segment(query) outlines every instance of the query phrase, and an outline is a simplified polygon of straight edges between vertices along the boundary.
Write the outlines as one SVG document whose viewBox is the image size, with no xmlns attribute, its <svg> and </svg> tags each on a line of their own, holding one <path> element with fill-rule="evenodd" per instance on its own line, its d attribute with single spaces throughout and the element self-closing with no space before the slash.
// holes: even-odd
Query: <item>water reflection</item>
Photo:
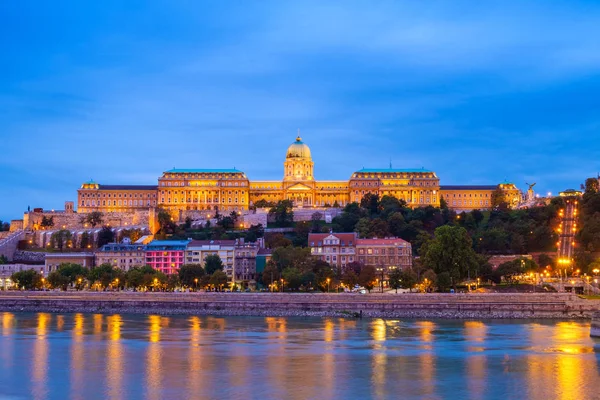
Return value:
<svg viewBox="0 0 600 400">
<path fill-rule="evenodd" d="M 83 398 L 84 392 L 84 364 L 85 360 L 84 343 L 84 328 L 85 318 L 83 314 L 79 313 L 74 315 L 74 321 L 71 338 L 71 365 L 70 369 L 71 381 L 71 397 L 78 399 Z"/>
<path fill-rule="evenodd" d="M 119 399 L 123 398 L 122 388 L 123 364 L 123 350 L 121 342 L 121 332 L 122 320 L 120 315 L 113 315 L 106 318 L 107 319 L 109 338 L 107 353 L 107 371 L 108 397 L 112 399 Z"/>
<path fill-rule="evenodd" d="M 0 395 L 12 398 L 99 398 L 122 399 L 136 397 L 151 399 L 178 398 L 260 398 L 268 399 L 391 398 L 527 398 L 545 400 L 551 398 L 589 398 L 600 385 L 598 366 L 600 343 L 589 338 L 589 324 L 579 322 L 429 321 L 352 320 L 334 319 L 179 317 L 68 314 L 64 315 L 3 313 L 0 317 L 0 349 L 1 353 Z"/>
<path fill-rule="evenodd" d="M 47 376 L 49 364 L 48 355 L 48 343 L 47 338 L 48 330 L 48 326 L 51 321 L 51 314 L 41 313 L 37 317 L 36 339 L 33 345 L 32 383 L 32 394 L 34 399 L 43 399 L 47 398 Z"/>
<path fill-rule="evenodd" d="M 149 344 L 148 346 L 146 358 L 146 398 L 151 399 L 161 399 L 160 392 L 162 376 L 161 371 L 161 365 L 162 349 L 160 344 L 161 328 L 161 317 L 156 315 L 150 315 L 148 318 L 150 326 Z"/>
</svg>

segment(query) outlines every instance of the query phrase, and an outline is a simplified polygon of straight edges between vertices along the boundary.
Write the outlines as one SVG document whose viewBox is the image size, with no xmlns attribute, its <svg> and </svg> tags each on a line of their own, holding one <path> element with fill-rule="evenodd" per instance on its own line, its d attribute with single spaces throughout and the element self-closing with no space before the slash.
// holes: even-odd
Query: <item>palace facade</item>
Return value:
<svg viewBox="0 0 600 400">
<path fill-rule="evenodd" d="M 234 169 L 172 169 L 163 173 L 156 186 L 104 185 L 92 181 L 84 183 L 78 191 L 78 212 L 85 213 L 94 211 L 107 212 L 128 212 L 159 207 L 172 212 L 194 210 L 245 211 L 261 200 L 273 202 L 285 199 L 291 200 L 296 207 L 312 207 L 343 206 L 352 202 L 359 202 L 368 193 L 377 194 L 381 197 L 388 195 L 404 200 L 410 207 L 439 206 L 442 197 L 449 207 L 458 211 L 490 208 L 493 190 L 502 189 L 506 202 L 515 207 L 521 200 L 521 193 L 514 184 L 504 183 L 499 185 L 467 186 L 442 186 L 435 172 L 424 169 L 398 169 L 390 168 L 357 170 L 347 181 L 325 181 L 315 180 L 313 162 L 310 149 L 299 137 L 288 147 L 284 163 L 283 179 L 275 181 L 250 181 L 244 172 Z"/>
</svg>

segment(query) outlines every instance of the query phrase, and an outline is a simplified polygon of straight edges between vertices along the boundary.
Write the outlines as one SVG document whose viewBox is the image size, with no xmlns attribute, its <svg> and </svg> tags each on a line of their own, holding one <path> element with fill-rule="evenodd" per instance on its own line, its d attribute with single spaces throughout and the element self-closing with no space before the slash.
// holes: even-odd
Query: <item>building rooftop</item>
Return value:
<svg viewBox="0 0 600 400">
<path fill-rule="evenodd" d="M 441 185 L 439 190 L 494 190 L 498 188 L 498 185 Z"/>
<path fill-rule="evenodd" d="M 164 172 L 167 173 L 243 173 L 243 172 L 234 168 L 232 169 L 172 169 Z"/>
<path fill-rule="evenodd" d="M 426 168 L 414 169 L 406 169 L 384 168 L 376 169 L 368 168 L 364 168 L 355 172 L 360 173 L 432 173 L 433 171 L 425 169 Z"/>
<path fill-rule="evenodd" d="M 182 248 L 183 246 L 184 250 L 190 242 L 189 240 L 175 240 L 171 241 L 167 240 L 158 240 L 150 242 L 147 246 L 147 249 L 162 248 Z"/>
<path fill-rule="evenodd" d="M 158 186 L 156 185 L 103 185 L 101 184 L 97 186 L 101 190 L 157 190 Z"/>
<path fill-rule="evenodd" d="M 333 236 L 344 242 L 346 244 L 353 241 L 357 240 L 357 233 L 310 233 L 308 239 L 309 245 L 314 246 L 310 243 L 316 243 L 320 241 L 322 242 L 324 239 L 330 236 Z"/>
<path fill-rule="evenodd" d="M 188 247 L 213 246 L 235 246 L 236 242 L 235 240 L 193 240 L 188 244 Z"/>
<path fill-rule="evenodd" d="M 400 238 L 385 238 L 381 239 L 377 238 L 371 239 L 356 239 L 356 245 L 392 245 L 396 246 L 405 245 L 410 245 L 408 242 Z"/>
<path fill-rule="evenodd" d="M 115 243 L 111 243 L 103 246 L 97 251 L 102 252 L 125 251 L 143 251 L 145 248 L 145 246 L 138 244 L 129 244 Z"/>
</svg>

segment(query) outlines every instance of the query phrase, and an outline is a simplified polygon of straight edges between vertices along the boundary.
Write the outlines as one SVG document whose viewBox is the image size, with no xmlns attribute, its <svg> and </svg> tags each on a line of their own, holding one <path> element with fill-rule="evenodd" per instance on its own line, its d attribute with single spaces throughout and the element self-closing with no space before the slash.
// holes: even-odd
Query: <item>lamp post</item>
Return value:
<svg viewBox="0 0 600 400">
<path fill-rule="evenodd" d="M 329 294 L 330 290 L 330 278 L 327 278 L 327 291 Z"/>
<path fill-rule="evenodd" d="M 116 282 L 116 286 L 118 292 L 119 290 L 119 280 L 117 277 L 115 281 Z"/>
<path fill-rule="evenodd" d="M 197 292 L 198 278 L 194 278 L 195 285 L 195 289 Z"/>
<path fill-rule="evenodd" d="M 44 292 L 45 290 L 45 278 L 42 278 L 41 280 L 42 284 L 42 288 Z"/>
<path fill-rule="evenodd" d="M 378 266 L 377 271 L 381 273 L 380 288 L 382 294 L 383 292 L 383 287 L 384 273 L 384 269 L 383 267 L 379 267 Z"/>
<path fill-rule="evenodd" d="M 281 291 L 283 294 L 284 290 L 284 280 L 285 279 L 281 278 Z"/>
<path fill-rule="evenodd" d="M 156 278 L 154 278 L 154 289 L 156 292 L 156 288 L 158 283 L 158 279 Z"/>
</svg>

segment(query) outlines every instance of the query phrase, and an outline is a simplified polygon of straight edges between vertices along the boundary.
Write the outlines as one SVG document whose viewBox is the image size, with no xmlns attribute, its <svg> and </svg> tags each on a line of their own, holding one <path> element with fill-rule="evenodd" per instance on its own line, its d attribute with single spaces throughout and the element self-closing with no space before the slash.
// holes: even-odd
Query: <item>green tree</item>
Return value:
<svg viewBox="0 0 600 400">
<path fill-rule="evenodd" d="M 110 264 L 105 263 L 98 266 L 92 268 L 89 273 L 89 278 L 90 282 L 99 284 L 104 290 L 110 285 L 115 283 L 117 278 L 118 280 L 123 281 L 125 277 L 122 272 L 122 271 L 114 267 Z"/>
<path fill-rule="evenodd" d="M 379 206 L 380 208 L 379 199 L 379 194 L 366 193 L 362 198 L 360 203 L 360 207 L 366 210 L 370 216 L 376 216 L 379 212 Z"/>
<path fill-rule="evenodd" d="M 58 248 L 61 252 L 64 248 L 73 246 L 72 241 L 72 233 L 68 230 L 62 229 L 56 232 L 51 235 L 50 242 L 50 246 L 53 248 Z"/>
<path fill-rule="evenodd" d="M 54 223 L 53 216 L 48 217 L 44 216 L 42 216 L 42 219 L 40 223 L 40 227 L 43 229 L 47 229 L 53 227 L 54 225 Z"/>
<path fill-rule="evenodd" d="M 96 227 L 97 225 L 101 225 L 103 221 L 103 215 L 102 213 L 98 211 L 94 211 L 94 212 L 89 213 L 86 218 L 86 222 L 92 226 L 92 227 Z"/>
<path fill-rule="evenodd" d="M 467 276 L 476 271 L 478 265 L 477 256 L 472 247 L 472 242 L 466 230 L 459 226 L 452 226 L 446 225 L 435 229 L 434 238 L 429 242 L 423 260 L 424 265 L 433 269 L 435 273 L 449 272 L 450 276 L 455 280 L 459 280 Z"/>
<path fill-rule="evenodd" d="M 204 268 L 199 264 L 186 264 L 182 265 L 178 271 L 179 278 L 182 284 L 183 285 L 188 287 L 195 288 L 199 287 L 199 283 L 201 279 L 205 274 Z"/>
<path fill-rule="evenodd" d="M 277 202 L 275 206 L 270 209 L 269 213 L 269 217 L 273 218 L 277 227 L 287 227 L 292 225 L 293 221 L 293 205 L 292 201 L 288 200 L 281 200 Z"/>
<path fill-rule="evenodd" d="M 265 244 L 267 248 L 274 249 L 281 247 L 285 247 L 292 246 L 292 241 L 287 238 L 281 233 L 269 233 L 265 235 Z"/>
<path fill-rule="evenodd" d="M 174 233 L 177 227 L 168 211 L 162 209 L 158 211 L 157 218 L 158 224 L 160 227 L 160 233 L 164 235 Z"/>
<path fill-rule="evenodd" d="M 452 285 L 453 283 L 452 279 L 449 272 L 445 271 L 437 275 L 437 283 L 438 291 L 443 292 L 447 291 Z"/>
<path fill-rule="evenodd" d="M 69 282 L 67 277 L 61 274 L 57 271 L 52 271 L 48 276 L 47 280 L 49 284 L 52 288 L 59 288 L 65 291 L 67 290 Z"/>
<path fill-rule="evenodd" d="M 376 281 L 376 270 L 374 266 L 367 265 L 362 268 L 359 275 L 358 280 L 359 278 L 359 284 L 370 292 L 374 288 Z"/>
<path fill-rule="evenodd" d="M 81 234 L 80 243 L 80 248 L 85 249 L 89 246 L 91 247 L 90 239 L 90 235 L 89 232 L 85 231 Z"/>
<path fill-rule="evenodd" d="M 207 256 L 206 257 L 204 261 L 204 268 L 207 274 L 212 276 L 215 272 L 220 270 L 221 272 L 224 268 L 224 265 L 219 255 L 215 254 L 211 254 Z"/>
<path fill-rule="evenodd" d="M 276 263 L 271 260 L 269 260 L 269 261 L 266 265 L 262 275 L 262 283 L 266 286 L 268 286 L 272 284 L 280 279 L 280 275 L 279 268 L 278 270 Z"/>
<path fill-rule="evenodd" d="M 221 270 L 215 270 L 213 274 L 211 275 L 209 283 L 214 286 L 217 290 L 223 290 L 223 287 L 227 284 L 228 280 L 227 275 Z"/>
<path fill-rule="evenodd" d="M 407 289 L 411 291 L 415 286 L 418 280 L 418 276 L 417 275 L 413 270 L 409 269 L 402 271 L 402 279 L 401 277 L 402 288 Z"/>
<path fill-rule="evenodd" d="M 7 264 L 8 264 L 8 260 L 6 256 L 4 255 L 0 255 L 0 265 Z"/>
<path fill-rule="evenodd" d="M 506 198 L 504 194 L 503 190 L 498 187 L 498 188 L 493 191 L 491 195 L 491 206 L 493 209 L 502 210 L 507 210 L 509 207 L 508 203 L 506 202 Z"/>
<path fill-rule="evenodd" d="M 299 221 L 294 228 L 295 236 L 293 243 L 295 246 L 299 246 L 306 247 L 308 243 L 308 236 L 312 229 L 312 225 L 311 222 L 305 221 Z"/>
<path fill-rule="evenodd" d="M 11 279 L 15 284 L 19 288 L 23 288 L 26 290 L 39 289 L 42 285 L 42 275 L 33 269 L 21 271 L 16 272 L 11 275 Z"/>
<path fill-rule="evenodd" d="M 290 267 L 296 268 L 302 272 L 305 272 L 311 269 L 314 265 L 314 261 L 311 256 L 310 248 L 291 247 L 280 247 L 275 249 L 272 253 L 272 260 L 280 271 Z"/>
<path fill-rule="evenodd" d="M 355 287 L 358 284 L 359 280 L 358 274 L 352 269 L 348 268 L 343 272 L 341 279 L 341 280 L 347 287 L 351 289 Z"/>
<path fill-rule="evenodd" d="M 389 285 L 393 290 L 394 288 L 397 294 L 398 289 L 402 287 L 402 277 L 403 275 L 402 270 L 398 269 L 393 269 L 389 274 Z"/>
<path fill-rule="evenodd" d="M 282 271 L 282 276 L 285 282 L 286 287 L 292 290 L 298 290 L 302 284 L 302 275 L 300 271 L 296 268 L 292 267 L 288 267 Z"/>
<path fill-rule="evenodd" d="M 97 237 L 97 247 L 101 247 L 107 244 L 112 243 L 115 241 L 115 235 L 113 231 L 110 227 L 106 226 L 105 226 L 98 232 Z"/>
<path fill-rule="evenodd" d="M 80 279 L 82 283 L 87 278 L 89 271 L 80 264 L 68 263 L 62 263 L 53 273 L 48 276 L 48 280 L 51 285 L 56 288 L 61 288 L 66 291 L 69 285 L 78 284 L 77 287 L 81 288 Z"/>
</svg>

